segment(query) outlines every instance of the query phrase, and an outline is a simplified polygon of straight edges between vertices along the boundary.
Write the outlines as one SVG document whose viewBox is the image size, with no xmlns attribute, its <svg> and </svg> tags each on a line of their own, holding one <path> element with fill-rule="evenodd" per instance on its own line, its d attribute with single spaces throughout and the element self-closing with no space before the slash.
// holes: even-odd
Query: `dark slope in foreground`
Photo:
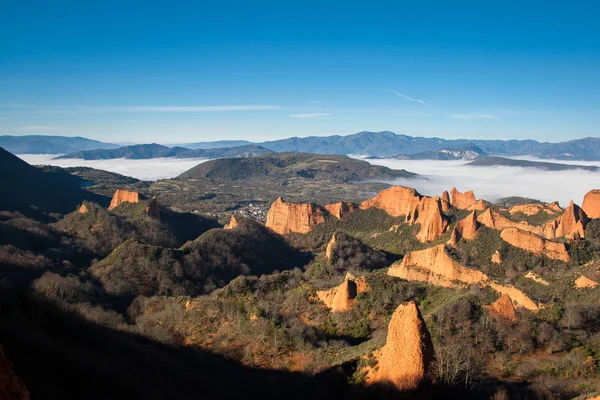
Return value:
<svg viewBox="0 0 600 400">
<path fill-rule="evenodd" d="M 209 158 L 232 157 L 248 157 L 272 153 L 273 152 L 257 145 L 250 145 L 237 147 L 204 149 L 198 149 L 194 150 L 181 147 L 169 147 L 156 144 L 144 144 L 140 145 L 126 146 L 111 150 L 100 150 L 82 151 L 71 153 L 56 158 L 59 159 L 69 159 L 73 158 L 89 160 L 114 159 L 120 158 L 131 159 L 141 159 L 164 158 L 174 157 L 175 158 Z"/>
<path fill-rule="evenodd" d="M 269 176 L 280 179 L 295 177 L 300 177 L 308 179 L 329 179 L 340 182 L 355 182 L 371 180 L 391 180 L 399 178 L 411 178 L 417 175 L 404 170 L 395 170 L 385 167 L 372 165 L 367 162 L 337 155 L 318 155 L 303 153 L 281 153 L 272 155 L 241 159 L 222 159 L 205 162 L 179 175 L 177 179 L 211 179 L 229 181 L 233 181 L 265 177 Z"/>
<path fill-rule="evenodd" d="M 13 211 L 14 210 L 29 214 L 44 212 L 66 213 L 70 212 L 85 199 L 107 206 L 110 199 L 81 189 L 81 179 L 70 174 L 61 168 L 53 167 L 36 168 L 0 147 L 0 184 L 3 194 L 0 198 L 0 209 Z"/>
<path fill-rule="evenodd" d="M 505 166 L 516 167 L 535 168 L 550 171 L 554 171 L 575 170 L 580 169 L 595 172 L 600 171 L 600 168 L 595 166 L 586 166 L 562 164 L 556 163 L 521 160 L 510 159 L 501 157 L 484 157 L 466 164 L 472 166 Z"/>
</svg>

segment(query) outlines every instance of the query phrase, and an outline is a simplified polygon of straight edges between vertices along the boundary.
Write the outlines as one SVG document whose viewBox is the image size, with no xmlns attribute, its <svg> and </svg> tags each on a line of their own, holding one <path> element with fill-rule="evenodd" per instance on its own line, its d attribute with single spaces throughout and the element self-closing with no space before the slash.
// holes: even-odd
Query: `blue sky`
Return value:
<svg viewBox="0 0 600 400">
<path fill-rule="evenodd" d="M 173 143 L 228 139 L 267 140 L 293 136 L 348 134 L 364 130 L 386 130 L 418 136 L 533 139 L 559 141 L 600 134 L 600 5 L 593 1 L 290 1 L 173 1 L 165 2 L 0 0 L 0 134 L 27 134 L 78 135 L 111 142 L 150 142 Z"/>
</svg>

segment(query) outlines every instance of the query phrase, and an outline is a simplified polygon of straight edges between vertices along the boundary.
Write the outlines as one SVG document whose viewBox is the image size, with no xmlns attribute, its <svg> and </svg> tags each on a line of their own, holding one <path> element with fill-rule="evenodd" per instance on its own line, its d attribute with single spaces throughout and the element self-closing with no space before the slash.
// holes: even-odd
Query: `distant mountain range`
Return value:
<svg viewBox="0 0 600 400">
<path fill-rule="evenodd" d="M 478 147 L 471 143 L 466 144 L 466 145 L 454 148 L 446 148 L 427 151 L 411 155 L 399 155 L 388 157 L 368 157 L 372 159 L 385 158 L 393 158 L 403 160 L 464 160 L 468 161 L 477 159 L 488 155 Z"/>
<path fill-rule="evenodd" d="M 145 144 L 141 145 L 126 146 L 115 149 L 107 150 L 103 149 L 99 150 L 81 151 L 76 152 L 57 157 L 55 159 L 69 159 L 76 158 L 88 160 L 97 160 L 122 158 L 129 159 L 141 159 L 164 158 L 172 157 L 177 158 L 213 158 L 236 157 L 252 157 L 271 153 L 273 152 L 257 145 L 250 145 L 227 148 L 197 149 L 196 150 L 180 147 L 171 147 L 155 144 Z"/>
<path fill-rule="evenodd" d="M 14 154 L 61 154 L 98 149 L 115 149 L 122 146 L 115 144 L 102 142 L 81 137 L 50 136 L 38 135 L 28 135 L 26 136 L 0 136 L 0 147 Z"/>
<path fill-rule="evenodd" d="M 319 154 L 359 155 L 377 157 L 389 157 L 419 159 L 468 159 L 473 156 L 472 152 L 502 157 L 521 156 L 530 156 L 547 159 L 600 161 L 600 138 L 587 138 L 558 143 L 539 142 L 534 140 L 473 140 L 463 139 L 449 140 L 437 138 L 413 137 L 386 131 L 382 132 L 362 132 L 345 136 L 310 137 L 302 138 L 295 137 L 273 141 L 254 143 L 241 140 L 192 143 L 176 147 L 163 146 L 153 154 L 153 150 L 143 150 L 138 158 L 171 157 L 236 157 L 235 152 L 242 152 L 239 156 L 263 154 L 267 151 L 278 152 L 297 152 Z M 132 152 L 130 157 L 137 157 L 131 148 L 136 146 L 125 146 L 121 149 L 118 145 L 93 141 L 88 139 L 51 136 L 1 136 L 0 145 L 14 153 L 41 153 L 66 154 L 80 158 L 86 158 L 81 153 L 98 149 L 119 150 L 116 154 Z M 188 150 L 218 150 L 243 148 L 232 153 L 219 156 L 206 153 L 184 153 Z M 95 153 L 86 157 L 115 158 L 107 153 Z"/>
</svg>

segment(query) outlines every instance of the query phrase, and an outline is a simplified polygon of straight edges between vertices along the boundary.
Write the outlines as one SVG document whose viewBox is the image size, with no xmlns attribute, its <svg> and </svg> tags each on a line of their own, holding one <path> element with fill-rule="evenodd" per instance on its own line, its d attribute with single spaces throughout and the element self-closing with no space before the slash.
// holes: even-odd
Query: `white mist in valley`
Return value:
<svg viewBox="0 0 600 400">
<path fill-rule="evenodd" d="M 477 198 L 482 198 L 492 202 L 504 197 L 515 196 L 532 198 L 547 202 L 558 201 L 564 207 L 572 200 L 581 205 L 584 195 L 592 189 L 600 188 L 600 173 L 587 171 L 581 169 L 562 171 L 547 171 L 535 168 L 496 166 L 492 167 L 468 166 L 466 161 L 408 160 L 386 159 L 367 160 L 372 164 L 385 166 L 395 169 L 404 169 L 421 175 L 424 179 L 400 179 L 390 183 L 412 187 L 422 194 L 432 196 L 441 194 L 445 190 L 455 187 L 460 191 L 473 190 Z M 571 164 L 586 165 L 599 165 L 600 163 L 589 162 L 577 163 Z M 527 158 L 534 161 L 550 161 L 548 160 L 538 160 Z"/>
<path fill-rule="evenodd" d="M 190 159 L 168 158 L 161 158 L 137 160 L 131 159 L 92 160 L 74 159 L 54 159 L 58 155 L 18 154 L 17 156 L 32 165 L 51 165 L 65 168 L 70 167 L 88 167 L 108 171 L 143 180 L 152 181 L 160 179 L 169 179 L 177 176 L 195 166 L 209 160 L 205 159 Z"/>
</svg>

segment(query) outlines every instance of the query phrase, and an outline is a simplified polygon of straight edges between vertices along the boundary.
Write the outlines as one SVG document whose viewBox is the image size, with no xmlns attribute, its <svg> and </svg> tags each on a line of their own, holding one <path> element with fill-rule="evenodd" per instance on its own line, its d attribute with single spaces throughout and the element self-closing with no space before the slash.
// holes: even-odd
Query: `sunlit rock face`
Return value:
<svg viewBox="0 0 600 400">
<path fill-rule="evenodd" d="M 279 197 L 270 207 L 267 217 L 266 226 L 279 234 L 283 234 L 295 232 L 298 233 L 307 233 L 311 231 L 314 226 L 325 221 L 326 212 L 320 206 L 313 204 L 299 204 L 289 203 Z"/>
</svg>

